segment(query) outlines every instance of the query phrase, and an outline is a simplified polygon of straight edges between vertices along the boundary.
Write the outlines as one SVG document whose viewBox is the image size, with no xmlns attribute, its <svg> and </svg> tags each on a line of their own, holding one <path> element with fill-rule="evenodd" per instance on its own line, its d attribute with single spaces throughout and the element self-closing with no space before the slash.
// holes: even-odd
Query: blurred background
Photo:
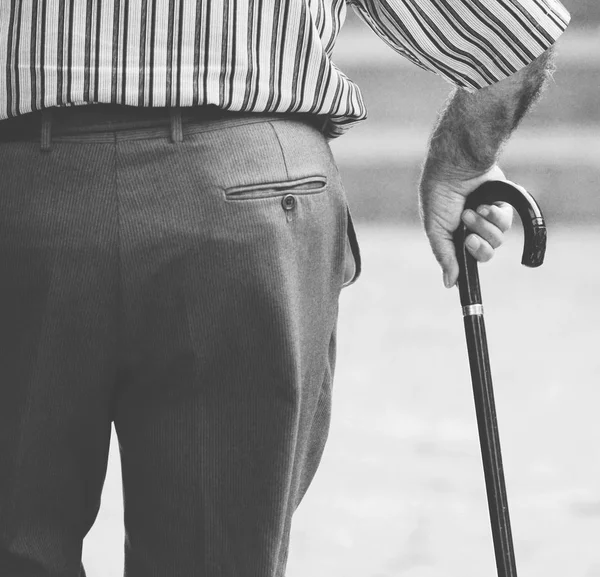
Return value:
<svg viewBox="0 0 600 577">
<path fill-rule="evenodd" d="M 352 129 L 346 137 L 334 141 L 332 146 L 341 166 L 352 208 L 357 219 L 390 223 L 416 222 L 418 216 L 415 189 L 430 130 L 450 91 L 449 84 L 438 77 L 420 69 L 398 55 L 365 26 L 349 8 L 347 21 L 337 45 L 333 60 L 360 86 L 369 111 L 368 121 Z M 557 73 L 542 100 L 525 119 L 503 155 L 503 166 L 512 179 L 520 182 L 541 198 L 548 221 L 566 223 L 597 222 L 600 217 L 599 171 L 600 167 L 600 2 L 596 0 L 568 0 L 563 3 L 572 14 L 572 23 L 557 45 Z"/>
<path fill-rule="evenodd" d="M 358 283 L 342 291 L 333 417 L 328 444 L 318 474 L 295 517 L 287 577 L 491 577 L 496 574 L 460 306 L 456 290 L 446 290 L 419 223 L 416 192 L 420 167 L 431 127 L 451 88 L 442 80 L 409 64 L 383 43 L 350 10 L 333 59 L 362 88 L 370 119 L 331 144 L 343 175 L 362 251 L 363 273 Z M 545 266 L 532 270 L 519 266 L 523 239 L 518 222 L 493 262 L 480 267 L 492 370 L 519 576 L 524 577 L 600 577 L 600 237 L 600 2 L 596 0 L 563 0 L 574 20 L 558 45 L 557 73 L 539 105 L 530 113 L 505 150 L 502 165 L 508 177 L 526 187 L 540 202 L 550 229 Z M 89 577 L 121 575 L 123 531 L 118 445 L 113 437 L 110 463 L 100 515 L 84 545 L 84 558 Z"/>
</svg>

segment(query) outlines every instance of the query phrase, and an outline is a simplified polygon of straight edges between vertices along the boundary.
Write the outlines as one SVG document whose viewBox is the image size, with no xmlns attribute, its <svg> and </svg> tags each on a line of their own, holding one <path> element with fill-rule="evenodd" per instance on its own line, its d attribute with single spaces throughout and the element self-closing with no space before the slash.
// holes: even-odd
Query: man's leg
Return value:
<svg viewBox="0 0 600 577">
<path fill-rule="evenodd" d="M 80 575 L 82 540 L 96 517 L 105 473 L 111 426 L 110 403 L 118 351 L 116 290 L 118 277 L 116 200 L 114 194 L 114 147 L 110 145 L 55 144 L 49 152 L 41 153 L 39 143 L 5 143 L 0 143 L 0 575 L 4 577 L 76 577 Z"/>
<path fill-rule="evenodd" d="M 126 520 L 126 570 L 128 577 L 280 577 L 284 575 L 291 519 L 318 466 L 328 431 L 339 292 L 344 281 L 347 214 L 346 200 L 329 148 L 318 130 L 297 120 L 248 120 L 207 124 L 204 131 L 185 135 L 183 143 L 171 144 L 164 139 L 119 142 L 118 163 L 128 380 L 119 393 L 115 422 L 121 450 Z"/>
</svg>

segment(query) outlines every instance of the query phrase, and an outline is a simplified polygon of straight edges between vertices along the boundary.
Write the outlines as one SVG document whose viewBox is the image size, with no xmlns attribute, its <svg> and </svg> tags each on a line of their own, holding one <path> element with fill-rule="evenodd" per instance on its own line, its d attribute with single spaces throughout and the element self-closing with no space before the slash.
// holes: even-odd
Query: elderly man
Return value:
<svg viewBox="0 0 600 577">
<path fill-rule="evenodd" d="M 122 463 L 126 529 L 125 562 L 128 577 L 282 577 L 285 571 L 291 520 L 317 469 L 328 432 L 339 293 L 360 274 L 360 257 L 343 187 L 327 142 L 366 117 L 359 88 L 332 63 L 332 51 L 347 10 L 344 0 L 1 0 L 0 11 L 0 569 L 2 577 L 74 577 L 83 575 L 81 545 L 97 514 L 105 474 L 112 422 L 118 435 Z M 441 75 L 457 86 L 434 131 L 419 190 L 425 227 L 448 288 L 456 282 L 458 268 L 450 235 L 463 218 L 470 228 L 469 249 L 480 262 L 491 258 L 510 222 L 510 211 L 500 205 L 463 213 L 465 196 L 484 180 L 504 178 L 496 163 L 498 152 L 545 83 L 551 46 L 567 25 L 568 14 L 557 0 L 352 0 L 353 7 L 383 40 L 417 65 Z"/>
</svg>

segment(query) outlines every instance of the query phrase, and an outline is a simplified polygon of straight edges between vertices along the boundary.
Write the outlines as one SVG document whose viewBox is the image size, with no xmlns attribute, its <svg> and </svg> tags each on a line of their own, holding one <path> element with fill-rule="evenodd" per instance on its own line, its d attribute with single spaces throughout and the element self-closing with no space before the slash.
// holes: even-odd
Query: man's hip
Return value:
<svg viewBox="0 0 600 577">
<path fill-rule="evenodd" d="M 311 123 L 289 118 L 241 117 L 182 123 L 182 140 L 175 138 L 170 116 L 168 124 L 69 134 L 50 139 L 49 151 L 41 152 L 37 140 L 0 143 L 0 279 L 0 363 L 2 435 L 0 497 L 0 567 L 18 575 L 42 574 L 78 575 L 81 541 L 97 514 L 113 420 L 122 452 L 127 536 L 126 565 L 131 576 L 207 574 L 221 576 L 284 575 L 291 516 L 316 471 L 328 433 L 338 296 L 345 282 L 349 222 L 346 198 L 327 143 Z"/>
</svg>

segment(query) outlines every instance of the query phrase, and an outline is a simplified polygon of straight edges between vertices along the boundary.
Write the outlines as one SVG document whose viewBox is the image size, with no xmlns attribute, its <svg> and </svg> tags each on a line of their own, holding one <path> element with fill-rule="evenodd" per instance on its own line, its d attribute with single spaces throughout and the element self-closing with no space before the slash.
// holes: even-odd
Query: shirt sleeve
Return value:
<svg viewBox="0 0 600 577">
<path fill-rule="evenodd" d="M 356 12 L 388 45 L 420 67 L 440 75 L 454 84 L 471 91 L 493 84 L 511 75 L 532 62 L 552 45 L 567 27 L 571 16 L 558 0 L 348 0 Z"/>
</svg>

